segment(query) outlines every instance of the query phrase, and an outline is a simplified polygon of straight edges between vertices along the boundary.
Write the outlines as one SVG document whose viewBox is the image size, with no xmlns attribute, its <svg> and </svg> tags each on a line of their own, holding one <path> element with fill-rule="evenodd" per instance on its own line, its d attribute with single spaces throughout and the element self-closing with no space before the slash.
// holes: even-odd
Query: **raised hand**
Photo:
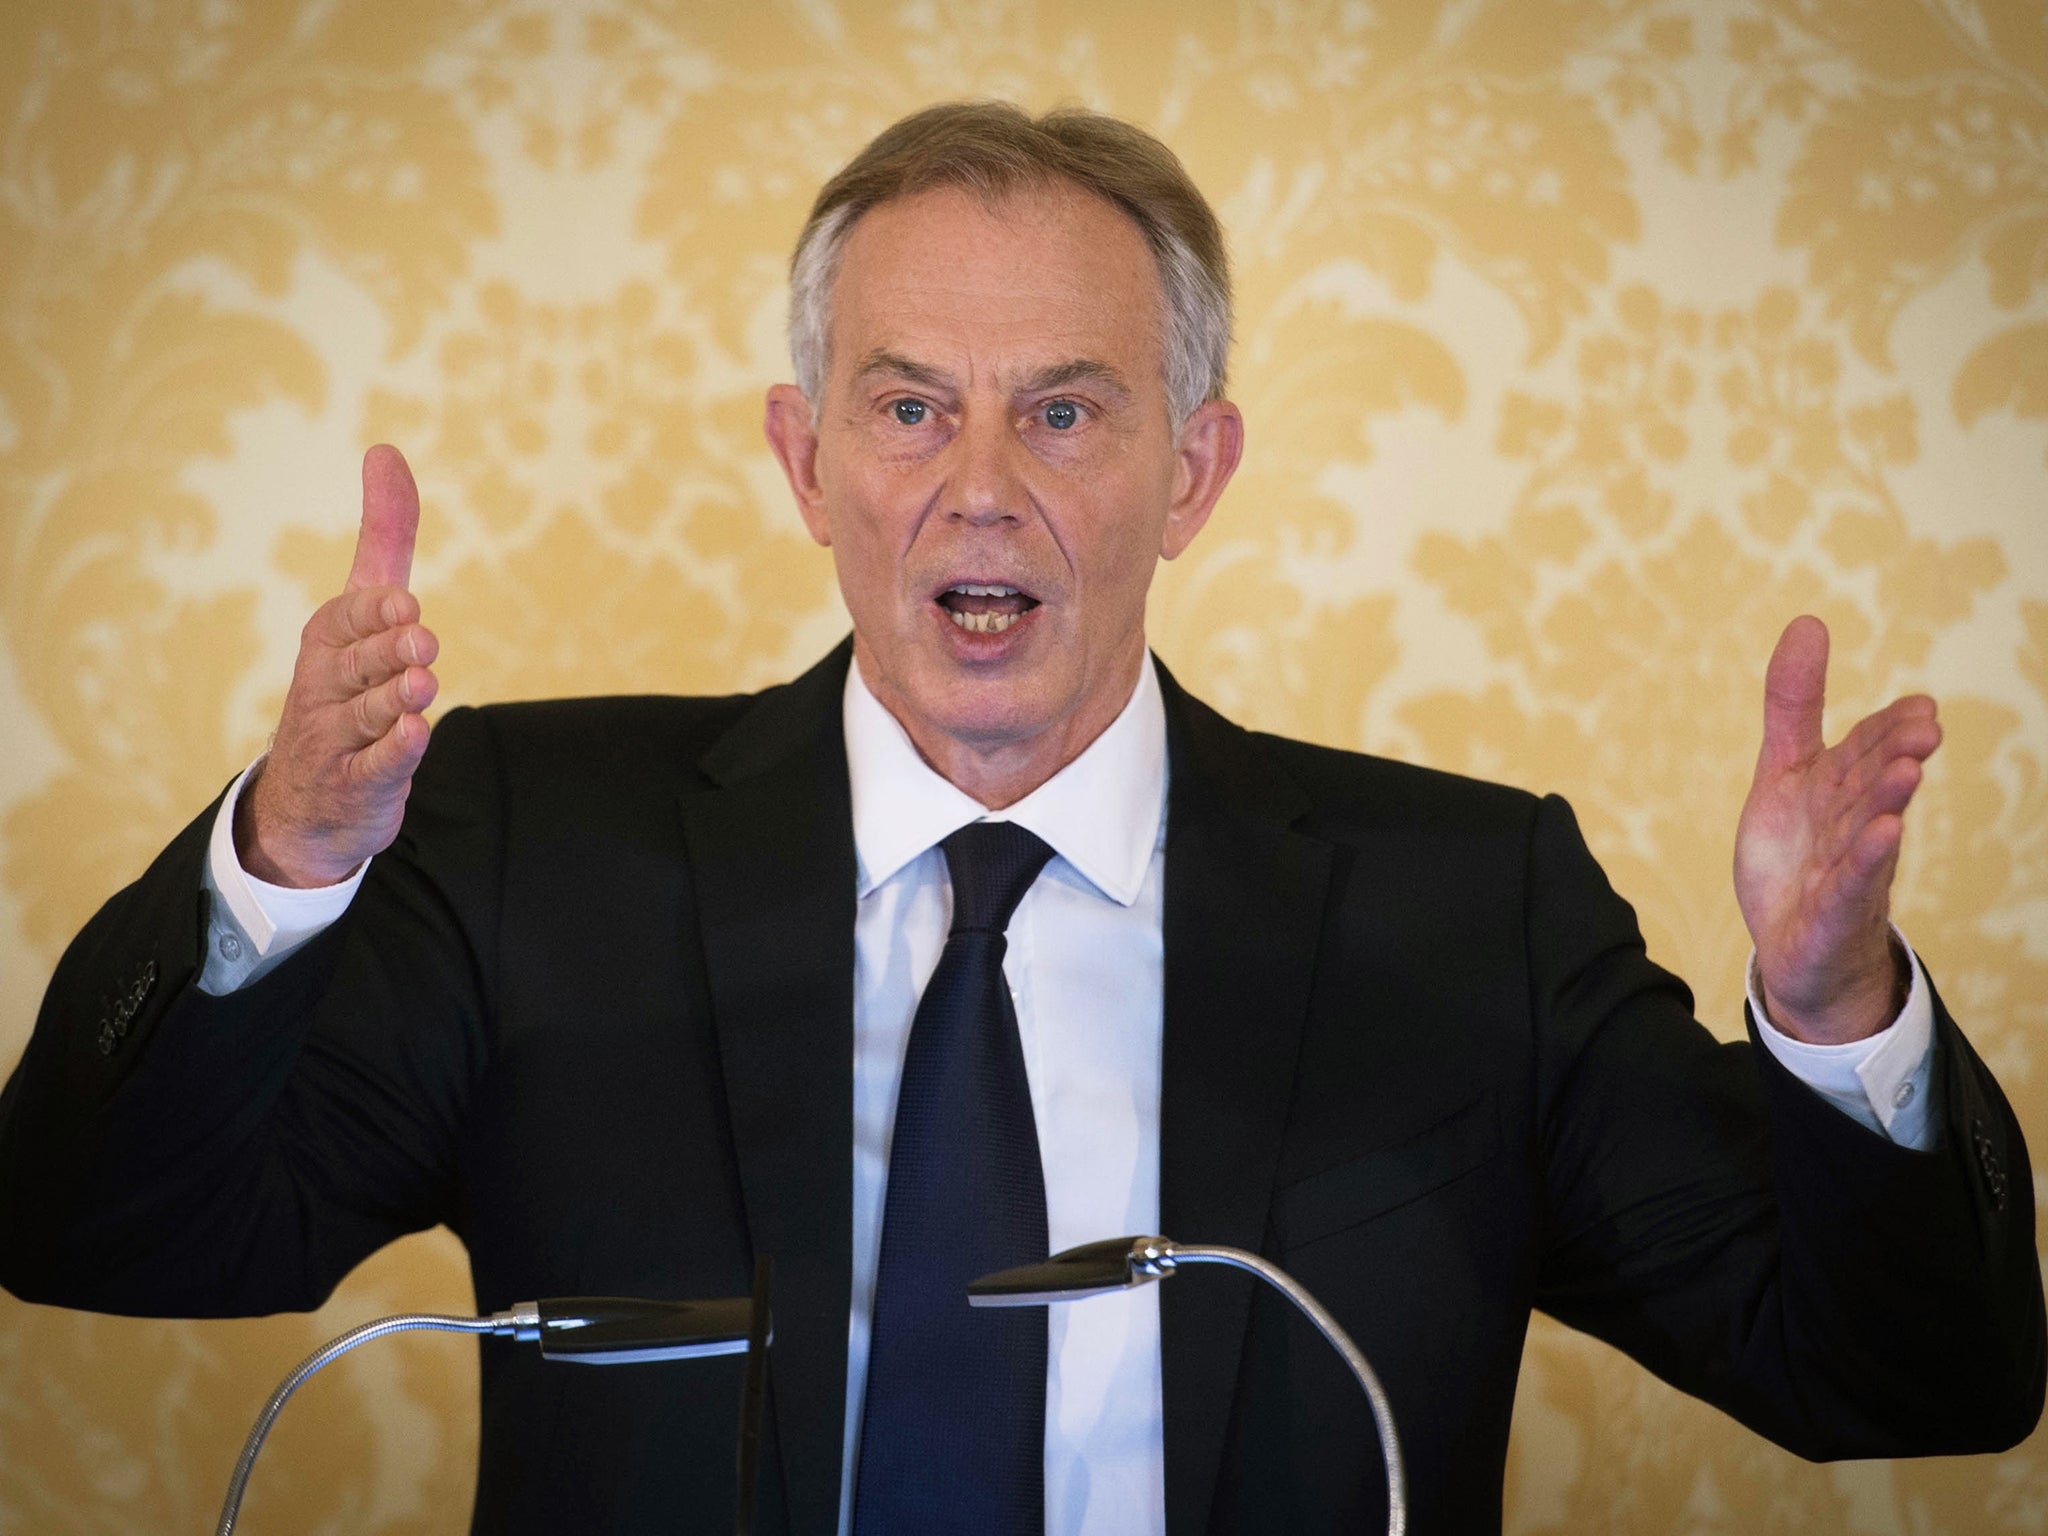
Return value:
<svg viewBox="0 0 2048 1536">
<path fill-rule="evenodd" d="M 1788 1034 L 1822 1044 L 1865 1038 L 1890 1024 L 1901 999 L 1903 958 L 1892 953 L 1888 924 L 1889 894 L 1901 842 L 1902 814 L 1922 779 L 1922 765 L 1942 741 L 1933 698 L 1907 696 L 1861 720 L 1836 747 L 1826 747 L 1821 733 L 1829 634 L 1818 618 L 1795 618 L 1780 638 L 1766 673 L 1764 737 L 1752 786 L 1738 825 L 1735 858 L 1736 894 L 1757 951 L 1764 1003 L 1773 1024 Z"/>
<path fill-rule="evenodd" d="M 361 523 L 354 558 L 343 592 L 317 610 L 304 628 L 293 677 L 268 757 L 238 806 L 234 830 L 238 856 L 249 873 L 275 884 L 304 888 L 337 883 L 390 844 L 397 833 L 412 776 L 427 746 L 429 729 L 422 714 L 438 688 L 431 669 L 439 642 L 419 621 L 419 604 L 407 588 L 419 517 L 419 500 L 410 469 L 396 448 L 379 444 L 364 455 Z"/>
</svg>

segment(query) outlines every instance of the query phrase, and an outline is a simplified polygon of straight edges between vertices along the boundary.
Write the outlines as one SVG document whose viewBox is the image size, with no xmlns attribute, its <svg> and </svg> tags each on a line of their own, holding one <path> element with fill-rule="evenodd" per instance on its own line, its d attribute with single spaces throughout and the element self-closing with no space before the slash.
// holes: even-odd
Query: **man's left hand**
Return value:
<svg viewBox="0 0 2048 1536">
<path fill-rule="evenodd" d="M 1825 624 L 1808 615 L 1794 620 L 1780 638 L 1766 672 L 1764 736 L 1753 783 L 1738 824 L 1734 869 L 1737 898 L 1757 951 L 1762 997 L 1772 1024 L 1787 1034 L 1818 1044 L 1866 1038 L 1891 1024 L 1903 992 L 1903 956 L 1894 956 L 1888 920 L 1889 896 L 1901 842 L 1902 814 L 1922 780 L 1922 765 L 1942 741 L 1933 698 L 1905 696 L 1860 721 L 1837 746 L 1824 745 L 1822 719 L 1829 640 Z"/>
</svg>

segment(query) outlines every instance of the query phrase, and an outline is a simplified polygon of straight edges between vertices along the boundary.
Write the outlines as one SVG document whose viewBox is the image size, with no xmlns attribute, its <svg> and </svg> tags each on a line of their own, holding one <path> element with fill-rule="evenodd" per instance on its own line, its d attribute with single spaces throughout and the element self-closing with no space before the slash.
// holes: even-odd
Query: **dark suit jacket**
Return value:
<svg viewBox="0 0 2048 1536">
<path fill-rule="evenodd" d="M 214 1315 L 315 1307 L 362 1256 L 401 1233 L 446 1221 L 468 1244 L 480 1307 L 571 1294 L 742 1295 L 756 1251 L 778 1266 L 763 1528 L 828 1534 L 837 1508 L 849 1282 L 854 856 L 839 705 L 847 648 L 799 680 L 753 698 L 592 700 L 452 712 L 438 727 L 395 847 L 377 859 L 347 917 L 252 988 L 218 1000 L 198 993 L 204 815 L 72 943 L 0 1111 L 0 1280 L 22 1298 L 132 1313 Z M 1176 1238 L 1257 1248 L 1282 1262 L 1349 1327 L 1382 1374 L 1401 1420 L 1417 1532 L 1497 1530 L 1512 1393 L 1531 1307 L 1593 1332 L 1783 1444 L 1812 1457 L 1987 1450 L 2022 1438 L 2040 1413 L 2045 1349 L 2027 1153 L 2004 1097 L 1938 1007 L 1939 1151 L 1902 1151 L 1821 1102 L 1760 1050 L 1711 1040 L 1681 983 L 1646 960 L 1631 910 L 1606 884 L 1561 801 L 1238 730 L 1170 683 L 1161 1226 Z M 1242 1277 L 1204 1269 L 1163 1289 L 1167 1510 L 1173 1531 L 1369 1531 L 1383 1523 L 1383 1472 L 1364 1402 L 1321 1341 Z M 737 1362 L 595 1369 L 544 1364 L 527 1345 L 484 1343 L 479 1532 L 634 1532 L 728 1525 Z"/>
</svg>

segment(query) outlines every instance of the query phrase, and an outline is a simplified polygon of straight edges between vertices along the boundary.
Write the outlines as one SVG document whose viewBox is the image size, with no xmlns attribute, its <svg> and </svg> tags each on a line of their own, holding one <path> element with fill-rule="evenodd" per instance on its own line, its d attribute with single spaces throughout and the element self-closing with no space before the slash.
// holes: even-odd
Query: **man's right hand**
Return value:
<svg viewBox="0 0 2048 1536">
<path fill-rule="evenodd" d="M 439 647 L 435 636 L 419 623 L 419 603 L 407 589 L 419 517 L 419 500 L 410 469 L 396 448 L 379 444 L 364 457 L 362 517 L 354 561 L 342 594 L 319 608 L 304 628 L 293 677 L 268 756 L 237 806 L 234 829 L 236 852 L 247 873 L 275 885 L 308 888 L 338 883 L 395 839 L 413 775 L 427 746 L 429 728 L 422 714 L 438 690 L 431 668 Z"/>
</svg>

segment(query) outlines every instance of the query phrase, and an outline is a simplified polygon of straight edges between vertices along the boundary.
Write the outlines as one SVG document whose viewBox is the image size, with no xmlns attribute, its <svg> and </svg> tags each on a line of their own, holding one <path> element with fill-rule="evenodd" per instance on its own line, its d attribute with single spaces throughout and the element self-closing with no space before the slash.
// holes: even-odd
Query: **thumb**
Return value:
<svg viewBox="0 0 2048 1536">
<path fill-rule="evenodd" d="M 1825 624 L 1811 615 L 1794 618 L 1779 638 L 1765 673 L 1764 734 L 1759 766 L 1782 769 L 1810 759 L 1824 748 L 1822 730 L 1829 637 Z"/>
<path fill-rule="evenodd" d="M 352 567 L 345 586 L 349 590 L 388 585 L 408 585 L 420 513 L 417 490 L 409 468 L 399 449 L 382 443 L 367 450 L 362 466 L 362 516 Z"/>
</svg>

